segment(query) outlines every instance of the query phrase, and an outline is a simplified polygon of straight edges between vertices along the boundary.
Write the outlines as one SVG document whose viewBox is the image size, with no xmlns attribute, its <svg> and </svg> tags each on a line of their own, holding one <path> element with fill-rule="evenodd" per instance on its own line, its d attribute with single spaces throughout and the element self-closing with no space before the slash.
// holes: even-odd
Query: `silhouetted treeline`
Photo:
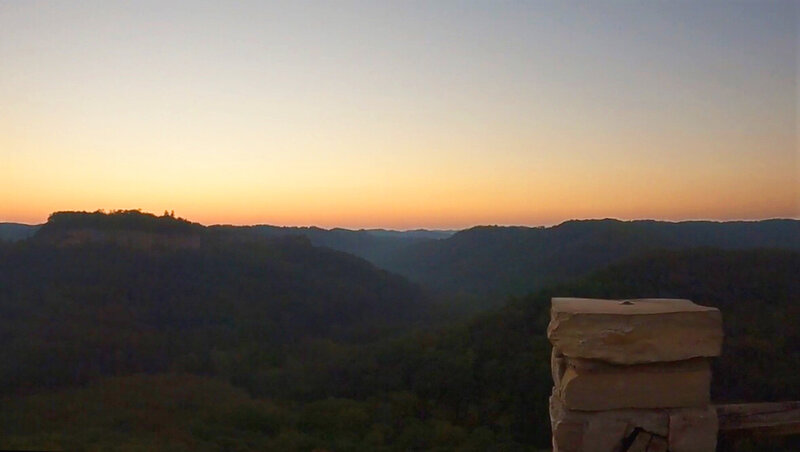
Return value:
<svg viewBox="0 0 800 452">
<path fill-rule="evenodd" d="M 120 231 L 124 230 L 160 233 L 169 233 L 178 234 L 203 231 L 204 227 L 197 223 L 193 223 L 181 218 L 177 218 L 166 213 L 162 216 L 157 216 L 137 210 L 121 210 L 107 213 L 101 211 L 91 212 L 56 212 L 50 215 L 47 222 L 40 229 L 37 233 L 41 235 L 56 232 L 61 232 L 67 229 L 95 229 L 105 231 Z"/>
</svg>

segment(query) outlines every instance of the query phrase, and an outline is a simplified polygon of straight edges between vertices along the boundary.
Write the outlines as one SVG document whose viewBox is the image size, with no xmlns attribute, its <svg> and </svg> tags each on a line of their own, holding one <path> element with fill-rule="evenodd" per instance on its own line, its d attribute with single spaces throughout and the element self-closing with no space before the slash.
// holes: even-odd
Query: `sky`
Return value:
<svg viewBox="0 0 800 452">
<path fill-rule="evenodd" d="M 40 223 L 56 210 L 138 209 L 158 213 L 168 210 L 199 223 L 314 225 L 325 227 L 461 228 L 479 224 L 550 225 L 574 218 L 733 219 L 800 217 L 800 164 L 798 157 L 798 67 L 800 6 L 794 1 L 476 1 L 254 2 L 149 1 L 0 1 L 0 221 Z"/>
</svg>

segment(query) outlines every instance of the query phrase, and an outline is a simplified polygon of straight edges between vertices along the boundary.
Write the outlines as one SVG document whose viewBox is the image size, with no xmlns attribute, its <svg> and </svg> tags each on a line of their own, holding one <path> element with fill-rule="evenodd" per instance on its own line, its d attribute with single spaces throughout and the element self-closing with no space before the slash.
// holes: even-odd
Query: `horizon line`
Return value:
<svg viewBox="0 0 800 452">
<path fill-rule="evenodd" d="M 173 217 L 206 227 L 252 227 L 263 226 L 283 228 L 315 228 L 329 231 L 338 229 L 356 231 L 378 231 L 401 232 L 426 231 L 449 232 L 456 232 L 481 227 L 497 227 L 546 228 L 555 227 L 569 222 L 584 221 L 608 221 L 633 222 L 650 221 L 668 223 L 710 222 L 717 223 L 755 222 L 781 220 L 800 221 L 800 215 L 792 217 L 787 216 L 783 217 L 777 216 L 754 218 L 741 217 L 737 218 L 724 218 L 696 217 L 673 219 L 646 217 L 629 218 L 608 216 L 604 217 L 574 217 L 555 222 L 534 224 L 530 223 L 499 222 L 495 223 L 473 223 L 467 226 L 443 227 L 418 226 L 407 228 L 400 228 L 389 226 L 322 226 L 310 223 L 286 223 L 282 224 L 263 222 L 246 223 L 226 222 L 214 222 L 204 223 L 176 215 Z M 94 211 L 80 210 L 58 210 L 51 213 L 63 212 L 92 213 L 99 212 L 109 214 L 118 211 L 135 211 L 160 217 L 165 216 L 139 209 L 98 209 Z M 30 223 L 19 221 L 0 219 L 0 224 L 16 224 L 34 227 L 46 224 L 48 220 L 38 223 Z"/>
</svg>

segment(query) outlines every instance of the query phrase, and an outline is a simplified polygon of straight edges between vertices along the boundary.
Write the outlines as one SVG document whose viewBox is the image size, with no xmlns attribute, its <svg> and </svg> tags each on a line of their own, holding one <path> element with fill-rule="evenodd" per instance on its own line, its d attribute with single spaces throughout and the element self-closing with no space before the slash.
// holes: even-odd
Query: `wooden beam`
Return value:
<svg viewBox="0 0 800 452">
<path fill-rule="evenodd" d="M 789 402 L 757 403 L 716 405 L 719 422 L 719 430 L 721 435 L 730 435 L 777 436 L 800 435 L 800 401 L 793 401 Z"/>
</svg>

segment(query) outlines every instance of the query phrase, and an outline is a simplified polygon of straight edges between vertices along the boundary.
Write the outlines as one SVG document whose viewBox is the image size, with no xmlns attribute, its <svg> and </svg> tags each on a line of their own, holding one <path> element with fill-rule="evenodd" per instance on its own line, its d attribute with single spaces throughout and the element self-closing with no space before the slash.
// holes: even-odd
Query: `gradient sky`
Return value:
<svg viewBox="0 0 800 452">
<path fill-rule="evenodd" d="M 0 1 L 0 221 L 43 222 L 51 211 L 137 208 L 158 213 L 168 210 L 200 223 L 315 225 L 327 227 L 457 228 L 480 224 L 553 224 L 570 218 L 745 219 L 800 216 L 800 167 L 798 163 L 798 3 L 790 1 L 500 2 L 222 2 Z"/>
</svg>

